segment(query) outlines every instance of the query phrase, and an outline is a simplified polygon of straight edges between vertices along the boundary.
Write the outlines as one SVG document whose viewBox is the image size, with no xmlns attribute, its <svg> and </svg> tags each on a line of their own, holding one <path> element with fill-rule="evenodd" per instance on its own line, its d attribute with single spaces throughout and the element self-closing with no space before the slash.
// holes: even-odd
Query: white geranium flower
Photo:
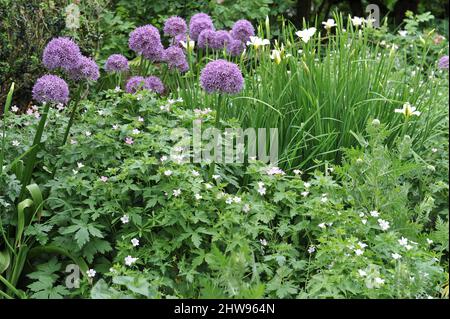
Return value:
<svg viewBox="0 0 450 319">
<path fill-rule="evenodd" d="M 12 144 L 14 147 L 18 147 L 20 144 L 20 142 L 16 140 L 14 140 L 13 139 Z"/>
<path fill-rule="evenodd" d="M 134 247 L 140 246 L 139 245 L 139 239 L 135 238 L 133 238 L 132 240 L 131 238 L 131 242 L 133 246 Z"/>
<path fill-rule="evenodd" d="M 198 171 L 194 170 L 191 171 L 193 172 L 191 172 L 194 177 L 196 177 L 200 176 L 200 173 Z"/>
<path fill-rule="evenodd" d="M 378 223 L 381 229 L 384 231 L 388 230 L 390 227 L 390 225 L 388 221 L 382 219 L 378 219 Z"/>
<path fill-rule="evenodd" d="M 15 105 L 14 104 L 11 108 L 11 110 L 13 113 L 17 113 L 19 110 L 19 108 Z"/>
<path fill-rule="evenodd" d="M 322 223 L 317 226 L 320 228 L 325 229 L 326 227 L 325 223 Z"/>
<path fill-rule="evenodd" d="M 86 166 L 82 163 L 80 162 L 77 162 L 77 167 L 80 169 L 84 167 Z"/>
<path fill-rule="evenodd" d="M 120 218 L 120 219 L 123 224 L 125 224 L 129 223 L 129 216 L 127 215 L 125 215 Z"/>
<path fill-rule="evenodd" d="M 197 193 L 195 194 L 194 195 L 195 198 L 197 201 L 203 198 L 202 197 L 200 194 Z"/>
<path fill-rule="evenodd" d="M 267 246 L 268 244 L 267 240 L 265 239 L 260 239 L 260 242 L 262 246 Z"/>
<path fill-rule="evenodd" d="M 434 241 L 428 238 L 426 240 L 429 245 L 431 245 L 433 242 Z"/>
<path fill-rule="evenodd" d="M 375 211 L 370 211 L 370 215 L 373 217 L 379 217 L 379 215 L 380 215 L 378 211 L 374 210 Z"/>
<path fill-rule="evenodd" d="M 385 280 L 379 277 L 376 277 L 375 279 L 375 283 L 380 286 L 381 284 L 382 286 L 385 282 Z"/>
<path fill-rule="evenodd" d="M 165 172 L 164 170 L 164 175 L 167 176 L 171 176 L 173 173 L 174 172 L 170 170 L 166 170 Z"/>
<path fill-rule="evenodd" d="M 305 188 L 310 188 L 311 184 L 309 182 L 305 182 L 304 185 Z"/>
<path fill-rule="evenodd" d="M 307 249 L 308 253 L 312 254 L 313 253 L 314 253 L 316 249 L 315 248 L 315 247 L 311 245 L 308 249 L 308 251 Z"/>
<path fill-rule="evenodd" d="M 392 253 L 391 255 L 394 260 L 397 260 L 401 258 L 402 256 L 400 254 L 396 253 Z"/>
<path fill-rule="evenodd" d="M 307 29 L 306 29 L 299 31 L 298 30 L 295 34 L 305 43 L 308 43 L 311 38 L 315 34 L 316 30 L 316 28 L 312 27 Z"/>
<path fill-rule="evenodd" d="M 248 213 L 250 210 L 250 206 L 247 204 L 245 204 L 242 209 L 243 212 Z"/>
<path fill-rule="evenodd" d="M 405 30 L 399 30 L 398 32 L 400 36 L 404 37 L 409 33 Z"/>
<path fill-rule="evenodd" d="M 359 269 L 358 272 L 361 277 L 363 277 L 367 276 L 367 272 L 363 270 Z"/>
<path fill-rule="evenodd" d="M 309 194 L 309 192 L 308 191 L 305 191 L 301 192 L 301 194 L 303 197 L 307 197 Z"/>
<path fill-rule="evenodd" d="M 398 240 L 399 244 L 402 246 L 406 246 L 408 243 L 408 239 L 404 237 L 400 237 L 402 238 Z"/>
<path fill-rule="evenodd" d="M 88 277 L 90 278 L 94 278 L 96 274 L 96 271 L 94 269 L 90 269 L 86 271 Z"/>
<path fill-rule="evenodd" d="M 181 193 L 181 189 L 175 189 L 177 190 L 173 190 L 173 196 L 178 197 Z"/>
<path fill-rule="evenodd" d="M 133 257 L 129 255 L 126 257 L 125 258 L 125 264 L 128 266 L 130 266 L 135 263 L 138 259 L 138 258 Z"/>
<path fill-rule="evenodd" d="M 360 249 L 357 249 L 355 250 L 354 251 L 357 256 L 363 255 L 364 251 L 365 250 Z"/>
</svg>

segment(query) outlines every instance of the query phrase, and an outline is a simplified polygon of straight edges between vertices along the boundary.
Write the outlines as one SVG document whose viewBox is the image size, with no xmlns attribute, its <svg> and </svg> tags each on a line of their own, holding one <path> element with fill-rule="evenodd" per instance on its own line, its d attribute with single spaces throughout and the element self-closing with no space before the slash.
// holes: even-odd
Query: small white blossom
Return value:
<svg viewBox="0 0 450 319">
<path fill-rule="evenodd" d="M 195 194 L 194 195 L 195 198 L 197 201 L 203 198 L 202 197 L 200 194 L 197 193 Z"/>
<path fill-rule="evenodd" d="M 82 163 L 80 162 L 77 162 L 77 167 L 80 169 L 84 167 L 86 166 Z"/>
<path fill-rule="evenodd" d="M 139 239 L 135 238 L 133 238 L 132 240 L 131 238 L 131 242 L 133 246 L 134 247 L 140 246 L 139 245 Z"/>
<path fill-rule="evenodd" d="M 305 43 L 308 43 L 311 38 L 315 34 L 316 30 L 316 28 L 312 27 L 307 29 L 306 29 L 299 31 L 298 30 L 295 34 Z"/>
<path fill-rule="evenodd" d="M 364 252 L 365 251 L 361 249 L 358 249 L 354 250 L 354 251 L 357 256 L 358 256 L 362 255 Z"/>
<path fill-rule="evenodd" d="M 294 174 L 297 175 L 301 175 L 302 173 L 302 171 L 297 169 L 293 170 Z"/>
<path fill-rule="evenodd" d="M 198 171 L 194 170 L 191 171 L 193 172 L 191 172 L 194 177 L 196 177 L 200 176 L 200 173 Z"/>
<path fill-rule="evenodd" d="M 370 211 L 370 215 L 373 217 L 379 217 L 379 215 L 380 215 L 378 211 L 374 210 L 375 211 Z"/>
<path fill-rule="evenodd" d="M 379 285 L 383 285 L 385 282 L 385 280 L 379 277 L 376 277 L 375 279 L 375 283 Z"/>
<path fill-rule="evenodd" d="M 89 131 L 86 131 L 85 134 L 88 138 L 89 137 L 93 134 Z"/>
<path fill-rule="evenodd" d="M 166 176 L 170 176 L 174 173 L 170 170 L 166 170 L 165 172 L 164 170 L 164 175 Z"/>
<path fill-rule="evenodd" d="M 248 213 L 250 210 L 250 206 L 247 204 L 245 204 L 242 209 L 243 212 Z"/>
<path fill-rule="evenodd" d="M 301 192 L 301 194 L 304 198 L 305 197 L 309 195 L 309 192 L 306 191 L 302 191 L 304 192 Z"/>
<path fill-rule="evenodd" d="M 428 238 L 426 240 L 429 245 L 431 245 L 433 242 L 434 241 Z"/>
<path fill-rule="evenodd" d="M 12 144 L 14 147 L 18 147 L 20 144 L 20 142 L 16 140 L 14 140 L 13 139 Z"/>
<path fill-rule="evenodd" d="M 311 254 L 314 253 L 316 249 L 315 248 L 314 246 L 310 246 L 307 251 L 309 251 L 307 252 Z"/>
<path fill-rule="evenodd" d="M 11 107 L 11 111 L 14 113 L 17 113 L 19 110 L 19 108 L 15 105 Z"/>
<path fill-rule="evenodd" d="M 181 190 L 179 189 L 175 189 L 177 190 L 173 190 L 173 196 L 177 197 L 181 194 Z"/>
<path fill-rule="evenodd" d="M 260 242 L 262 246 L 267 246 L 268 244 L 267 240 L 265 239 L 260 239 Z"/>
<path fill-rule="evenodd" d="M 133 129 L 132 133 L 133 135 L 137 135 L 140 134 L 140 130 L 138 129 Z"/>
<path fill-rule="evenodd" d="M 96 271 L 94 269 L 90 269 L 86 271 L 88 277 L 90 278 L 94 278 L 96 274 Z"/>
<path fill-rule="evenodd" d="M 378 223 L 381 229 L 384 231 L 388 230 L 390 227 L 390 225 L 388 221 L 382 219 L 378 219 Z"/>
<path fill-rule="evenodd" d="M 305 182 L 304 185 L 305 188 L 308 188 L 312 185 L 308 182 Z"/>
<path fill-rule="evenodd" d="M 129 216 L 127 215 L 125 215 L 120 218 L 120 219 L 123 224 L 125 224 L 129 223 Z"/>
<path fill-rule="evenodd" d="M 130 266 L 135 263 L 138 259 L 139 258 L 135 258 L 129 255 L 126 257 L 125 258 L 125 264 L 128 266 Z"/>
<path fill-rule="evenodd" d="M 367 275 L 366 271 L 359 269 L 358 272 L 361 277 L 363 277 L 367 276 Z"/>
<path fill-rule="evenodd" d="M 401 258 L 402 256 L 400 254 L 396 253 L 392 253 L 391 255 L 394 260 L 397 260 Z"/>
<path fill-rule="evenodd" d="M 398 241 L 401 246 L 406 246 L 408 243 L 408 239 L 404 237 L 402 237 L 402 238 L 398 240 Z"/>
<path fill-rule="evenodd" d="M 327 228 L 326 227 L 325 223 L 322 223 L 317 226 L 323 229 Z"/>
<path fill-rule="evenodd" d="M 212 177 L 215 181 L 216 180 L 220 179 L 220 175 L 212 175 Z"/>
</svg>

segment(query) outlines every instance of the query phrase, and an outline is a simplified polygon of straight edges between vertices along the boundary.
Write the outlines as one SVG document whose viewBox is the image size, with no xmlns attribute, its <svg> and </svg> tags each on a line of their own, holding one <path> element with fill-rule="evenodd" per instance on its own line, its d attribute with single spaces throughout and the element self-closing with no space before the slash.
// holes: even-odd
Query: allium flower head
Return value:
<svg viewBox="0 0 450 319">
<path fill-rule="evenodd" d="M 440 58 L 438 63 L 438 67 L 441 69 L 449 69 L 449 56 L 444 56 Z"/>
<path fill-rule="evenodd" d="M 140 90 L 144 89 L 145 83 L 145 78 L 141 76 L 133 76 L 127 81 L 126 86 L 126 92 L 129 93 L 135 93 Z"/>
<path fill-rule="evenodd" d="M 120 72 L 127 71 L 129 70 L 129 66 L 128 61 L 126 57 L 120 54 L 114 54 L 110 56 L 109 56 L 105 64 L 105 70 L 108 72 Z"/>
<path fill-rule="evenodd" d="M 78 46 L 75 42 L 68 38 L 64 37 L 58 37 L 60 38 L 55 38 L 50 41 L 45 48 L 43 54 L 43 58 L 42 60 L 45 67 L 50 70 L 53 70 L 57 68 L 68 69 L 75 65 L 78 61 L 81 56 L 80 50 Z"/>
<path fill-rule="evenodd" d="M 236 94 L 240 92 L 243 89 L 244 81 L 242 74 L 239 68 L 236 64 L 223 60 L 217 60 L 207 64 L 201 73 L 200 79 L 200 83 L 203 89 L 208 93 L 212 93 L 217 92 L 221 93 Z"/>
<path fill-rule="evenodd" d="M 98 66 L 95 61 L 90 58 L 83 56 L 81 56 L 76 64 L 72 67 L 68 69 L 69 77 L 75 80 L 84 80 L 84 79 L 88 80 L 97 81 L 100 76 L 99 70 Z"/>
<path fill-rule="evenodd" d="M 210 29 L 206 29 L 201 32 L 198 38 L 198 47 L 203 49 L 211 46 L 211 41 L 215 34 L 215 31 Z"/>
<path fill-rule="evenodd" d="M 208 19 L 212 21 L 211 17 L 207 14 L 203 13 L 198 13 L 194 15 L 193 15 L 190 20 L 190 23 L 196 20 L 201 19 Z"/>
<path fill-rule="evenodd" d="M 252 24 L 247 20 L 240 20 L 236 22 L 235 23 L 231 31 L 231 35 L 234 39 L 239 40 L 243 42 L 249 41 L 251 36 L 255 36 L 255 30 Z"/>
<path fill-rule="evenodd" d="M 131 32 L 129 40 L 129 45 L 130 49 L 143 56 L 151 61 L 160 61 L 164 49 L 161 41 L 159 31 L 154 26 L 150 25 L 146 25 L 138 28 Z"/>
<path fill-rule="evenodd" d="M 231 41 L 231 38 L 230 33 L 224 30 L 220 30 L 215 32 L 214 33 L 214 34 L 210 40 L 210 44 L 209 42 L 210 47 L 214 50 L 220 50 L 226 47 L 229 42 Z"/>
<path fill-rule="evenodd" d="M 244 52 L 245 48 L 245 44 L 239 40 L 237 40 L 231 39 L 227 46 L 227 53 L 232 56 L 239 56 Z"/>
<path fill-rule="evenodd" d="M 208 30 L 206 29 L 215 30 L 213 23 L 210 17 L 209 16 L 203 17 L 205 16 L 195 17 L 198 15 L 195 15 L 195 16 L 191 18 L 189 27 L 190 33 L 190 38 L 195 41 L 197 41 L 200 34 L 203 30 Z"/>
<path fill-rule="evenodd" d="M 176 16 L 175 16 L 168 18 L 165 23 L 163 31 L 164 31 L 164 34 L 174 37 L 180 34 L 185 34 L 187 31 L 187 25 L 184 19 L 181 18 Z"/>
<path fill-rule="evenodd" d="M 180 48 L 175 46 L 170 47 L 164 51 L 164 60 L 168 65 L 170 70 L 171 69 L 177 69 L 181 72 L 183 73 L 188 71 L 189 67 L 186 57 L 184 53 L 183 49 Z"/>
<path fill-rule="evenodd" d="M 145 79 L 145 88 L 156 93 L 161 94 L 164 92 L 165 88 L 162 82 L 158 77 L 154 76 L 150 76 Z"/>
<path fill-rule="evenodd" d="M 32 90 L 33 99 L 41 103 L 45 102 L 54 103 L 59 103 L 66 104 L 69 99 L 69 89 L 67 84 L 64 80 L 57 76 L 53 75 L 45 75 L 39 78 L 38 78 Z"/>
</svg>

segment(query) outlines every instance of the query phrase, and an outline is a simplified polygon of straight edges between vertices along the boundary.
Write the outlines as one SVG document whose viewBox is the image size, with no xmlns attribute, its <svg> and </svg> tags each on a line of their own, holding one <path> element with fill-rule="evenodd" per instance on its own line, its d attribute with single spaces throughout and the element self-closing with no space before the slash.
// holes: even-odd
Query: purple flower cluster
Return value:
<svg viewBox="0 0 450 319">
<path fill-rule="evenodd" d="M 183 73 L 188 71 L 189 70 L 189 66 L 185 55 L 183 50 L 181 48 L 174 46 L 172 46 L 165 50 L 164 55 L 164 60 L 168 65 L 169 69 L 177 69 L 181 72 Z"/>
<path fill-rule="evenodd" d="M 229 32 L 228 32 L 224 30 L 218 30 L 220 31 L 216 31 L 210 41 L 210 47 L 214 50 L 219 50 L 225 48 L 231 40 L 231 36 L 230 36 Z"/>
<path fill-rule="evenodd" d="M 243 89 L 244 81 L 242 74 L 239 68 L 236 64 L 229 62 L 225 60 L 217 60 L 207 64 L 201 73 L 200 79 L 200 83 L 203 89 L 208 93 L 214 93 L 214 92 L 230 94 L 237 94 Z"/>
<path fill-rule="evenodd" d="M 163 84 L 159 78 L 154 76 L 152 76 L 145 78 L 141 76 L 132 76 L 128 81 L 126 85 L 126 92 L 131 93 L 135 93 L 141 90 L 148 90 L 153 91 L 159 94 L 163 93 L 165 89 Z"/>
<path fill-rule="evenodd" d="M 105 70 L 108 72 L 120 72 L 127 71 L 129 70 L 129 66 L 128 61 L 125 56 L 124 56 L 120 54 L 114 54 L 110 56 L 109 56 L 105 64 Z"/>
<path fill-rule="evenodd" d="M 151 91 L 153 91 L 159 94 L 162 94 L 165 90 L 165 88 L 162 82 L 158 77 L 154 76 L 150 76 L 145 79 L 145 88 Z"/>
<path fill-rule="evenodd" d="M 215 31 L 210 29 L 206 29 L 201 32 L 198 38 L 198 47 L 204 49 L 211 46 L 212 38 L 214 37 L 215 33 Z"/>
<path fill-rule="evenodd" d="M 32 90 L 32 95 L 34 100 L 41 103 L 45 102 L 52 103 L 59 103 L 66 104 L 69 99 L 69 89 L 67 84 L 64 80 L 57 76 L 53 75 L 45 75 L 39 78 L 38 78 Z"/>
<path fill-rule="evenodd" d="M 81 55 L 80 49 L 76 43 L 70 39 L 65 37 L 59 37 L 51 40 L 44 49 L 43 56 L 42 60 L 44 65 L 47 69 L 52 70 L 59 68 L 66 70 L 72 67 L 77 63 Z"/>
<path fill-rule="evenodd" d="M 239 40 L 232 39 L 228 44 L 227 47 L 227 53 L 232 56 L 237 57 L 235 56 L 240 56 L 244 51 L 246 46 L 245 46 L 244 42 L 242 42 Z"/>
<path fill-rule="evenodd" d="M 197 41 L 199 36 L 201 32 L 208 29 L 211 30 L 215 30 L 212 20 L 209 16 L 203 13 L 200 13 L 193 16 L 190 21 L 189 28 L 190 34 L 190 38 L 195 41 Z"/>
<path fill-rule="evenodd" d="M 449 69 L 449 56 L 444 56 L 440 58 L 438 62 L 438 67 L 441 69 Z"/>
<path fill-rule="evenodd" d="M 252 24 L 247 20 L 238 20 L 233 26 L 232 30 L 231 31 L 231 35 L 234 39 L 239 40 L 245 43 L 250 40 L 250 37 L 255 35 L 255 30 Z"/>
<path fill-rule="evenodd" d="M 90 58 L 83 56 L 81 56 L 76 64 L 72 67 L 68 69 L 68 74 L 71 79 L 78 80 L 88 80 L 97 81 L 100 76 L 99 68 L 95 61 Z"/>
<path fill-rule="evenodd" d="M 165 35 L 168 35 L 174 37 L 181 34 L 185 34 L 187 31 L 187 25 L 184 19 L 181 18 L 176 16 L 175 16 L 168 18 L 165 23 L 164 28 L 163 30 Z"/>
<path fill-rule="evenodd" d="M 151 61 L 159 61 L 161 60 L 164 48 L 161 42 L 159 31 L 154 26 L 150 25 L 146 25 L 138 28 L 131 32 L 129 40 L 129 46 L 132 50 L 146 58 Z"/>
</svg>

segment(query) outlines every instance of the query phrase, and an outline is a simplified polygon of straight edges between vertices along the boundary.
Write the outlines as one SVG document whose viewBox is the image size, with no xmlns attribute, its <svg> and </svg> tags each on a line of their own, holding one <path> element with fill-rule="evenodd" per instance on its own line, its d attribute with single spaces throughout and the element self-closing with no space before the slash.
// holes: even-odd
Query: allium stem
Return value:
<svg viewBox="0 0 450 319">
<path fill-rule="evenodd" d="M 77 92 L 76 99 L 74 103 L 71 114 L 64 136 L 61 146 L 63 146 L 66 144 L 70 131 L 71 127 L 73 124 L 76 112 L 79 102 L 81 98 L 82 85 L 80 85 Z"/>
<path fill-rule="evenodd" d="M 50 106 L 50 103 L 46 102 L 44 106 L 44 110 L 41 117 L 34 139 L 32 146 L 31 145 L 32 150 L 29 154 L 26 159 L 26 164 L 24 173 L 22 177 L 22 181 L 21 182 L 22 186 L 19 198 L 19 202 L 23 201 L 26 193 L 26 186 L 28 186 L 31 180 L 32 175 L 36 161 L 37 154 L 39 150 L 38 144 L 40 144 L 42 136 L 45 126 Z"/>
</svg>

